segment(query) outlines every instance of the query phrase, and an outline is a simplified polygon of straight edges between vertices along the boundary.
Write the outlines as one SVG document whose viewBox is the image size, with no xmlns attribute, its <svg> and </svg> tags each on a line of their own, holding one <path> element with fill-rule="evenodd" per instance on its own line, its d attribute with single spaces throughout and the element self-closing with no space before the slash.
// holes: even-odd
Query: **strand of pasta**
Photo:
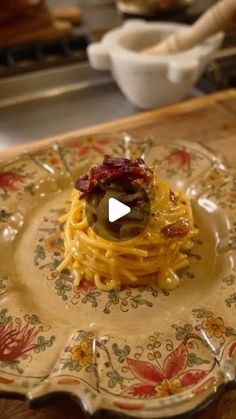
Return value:
<svg viewBox="0 0 236 419">
<path fill-rule="evenodd" d="M 191 209 L 182 193 L 178 195 L 174 204 L 170 198 L 170 188 L 165 181 L 154 183 L 155 194 L 151 210 L 152 216 L 145 232 L 134 238 L 125 242 L 109 242 L 96 235 L 93 230 L 89 227 L 85 213 L 85 201 L 79 199 L 78 191 L 73 191 L 71 208 L 69 212 L 61 217 L 60 221 L 65 223 L 64 234 L 65 258 L 57 269 L 61 271 L 67 267 L 75 273 L 75 281 L 77 286 L 83 278 L 94 281 L 95 285 L 102 290 L 118 289 L 123 282 L 136 283 L 143 279 L 146 280 L 150 277 L 165 271 L 172 272 L 188 265 L 187 256 L 181 252 L 192 247 L 192 238 L 195 233 L 194 229 Z M 161 230 L 168 224 L 179 220 L 186 220 L 191 229 L 185 238 L 171 239 L 162 234 Z M 170 278 L 166 278 L 166 286 L 170 288 Z M 177 277 L 173 274 L 172 282 L 177 282 Z M 162 286 L 165 281 L 162 274 Z"/>
</svg>

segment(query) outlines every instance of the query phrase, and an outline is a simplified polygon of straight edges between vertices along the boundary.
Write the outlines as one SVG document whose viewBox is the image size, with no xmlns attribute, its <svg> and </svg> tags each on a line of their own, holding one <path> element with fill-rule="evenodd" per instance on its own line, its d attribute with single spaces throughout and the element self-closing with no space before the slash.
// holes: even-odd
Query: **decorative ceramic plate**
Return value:
<svg viewBox="0 0 236 419">
<path fill-rule="evenodd" d="M 49 146 L 25 153 L 1 164 L 0 173 L 0 391 L 4 392 L 21 393 L 31 402 L 44 396 L 61 391 L 76 395 L 88 412 L 104 409 L 121 412 L 138 417 L 164 417 L 190 411 L 215 395 L 222 384 L 235 379 L 236 339 L 236 211 L 236 172 L 225 168 L 221 161 L 199 145 L 181 142 L 161 143 L 152 138 L 137 142 L 126 135 L 96 135 Z M 190 268 L 181 272 L 181 286 L 170 293 L 150 287 L 123 289 L 119 292 L 102 292 L 85 280 L 75 288 L 69 270 L 59 274 L 55 269 L 63 257 L 63 244 L 58 216 L 70 206 L 70 193 L 74 180 L 88 169 L 90 165 L 101 161 L 105 153 L 130 157 L 144 156 L 147 163 L 158 165 L 160 176 L 168 179 L 174 189 L 182 189 L 190 197 L 199 234 L 190 253 Z"/>
</svg>

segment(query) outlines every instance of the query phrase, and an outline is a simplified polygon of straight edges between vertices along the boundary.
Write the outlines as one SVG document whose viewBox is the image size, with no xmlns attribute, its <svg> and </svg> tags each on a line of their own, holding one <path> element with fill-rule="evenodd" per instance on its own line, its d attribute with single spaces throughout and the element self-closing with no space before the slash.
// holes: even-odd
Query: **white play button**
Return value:
<svg viewBox="0 0 236 419">
<path fill-rule="evenodd" d="M 114 222 L 123 217 L 131 212 L 131 211 L 130 207 L 129 207 L 118 200 L 114 198 L 109 198 L 108 207 L 108 218 L 110 222 Z"/>
</svg>

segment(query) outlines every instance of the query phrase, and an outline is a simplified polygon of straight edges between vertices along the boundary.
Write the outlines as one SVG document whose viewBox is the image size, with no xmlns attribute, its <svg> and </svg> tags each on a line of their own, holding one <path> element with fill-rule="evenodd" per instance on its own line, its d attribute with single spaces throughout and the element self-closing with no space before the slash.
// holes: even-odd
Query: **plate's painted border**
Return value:
<svg viewBox="0 0 236 419">
<path fill-rule="evenodd" d="M 196 150 L 196 148 L 199 153 L 202 149 L 204 156 L 208 155 L 209 157 L 220 170 L 230 172 L 231 170 L 223 165 L 222 161 L 218 158 L 206 148 L 201 145 L 175 140 L 171 145 L 182 145 L 191 150 Z M 222 384 L 220 379 L 218 384 L 215 388 L 214 392 L 209 395 L 206 394 L 206 399 L 199 403 L 197 403 L 199 409 L 212 401 L 221 393 L 221 389 L 228 386 Z M 37 149 L 34 148 L 33 153 L 29 150 L 14 158 L 11 158 L 5 162 L 1 161 L 0 166 L 17 162 L 23 157 L 32 157 L 37 153 Z M 55 142 L 50 145 L 45 146 L 40 148 L 40 154 L 43 153 L 49 149 L 52 149 L 60 152 L 60 144 Z M 42 396 L 37 399 L 28 399 L 32 406 L 37 405 L 37 400 L 39 401 L 51 396 L 49 393 L 48 395 Z M 123 412 L 131 414 L 128 407 L 126 408 L 122 408 L 122 402 L 119 407 L 117 404 L 117 410 Z M 143 152 L 146 151 L 150 144 L 149 140 L 138 144 L 143 146 Z M 54 392 L 51 394 L 70 394 L 74 397 L 73 392 L 63 391 L 61 392 Z M 16 396 L 16 393 L 6 392 L 1 392 L 1 394 L 8 395 L 13 397 Z M 128 143 L 130 138 L 126 133 L 124 136 L 119 134 L 119 138 L 126 137 Z M 164 145 L 162 141 L 155 141 L 155 146 Z M 146 412 L 147 416 L 139 416 L 142 417 L 148 417 L 151 413 L 153 416 L 154 410 Z M 175 396 L 170 396 L 174 403 Z M 80 139 L 81 141 L 88 136 L 86 135 Z M 187 391 L 186 397 L 189 398 L 189 391 Z M 63 142 L 63 146 L 66 146 L 67 142 Z M 101 137 L 103 134 L 98 134 L 97 136 Z M 145 415 L 145 408 L 142 410 Z M 189 414 L 191 410 L 187 409 L 188 413 Z M 104 135 L 112 136 L 109 134 L 104 134 Z M 91 135 L 93 138 L 97 135 Z M 184 400 L 184 397 L 181 397 L 182 401 Z M 24 398 L 23 394 L 22 396 L 19 398 Z M 196 411 L 195 407 L 192 409 Z M 179 415 L 174 417 L 180 417 Z M 132 402 L 130 406 L 131 409 Z"/>
</svg>

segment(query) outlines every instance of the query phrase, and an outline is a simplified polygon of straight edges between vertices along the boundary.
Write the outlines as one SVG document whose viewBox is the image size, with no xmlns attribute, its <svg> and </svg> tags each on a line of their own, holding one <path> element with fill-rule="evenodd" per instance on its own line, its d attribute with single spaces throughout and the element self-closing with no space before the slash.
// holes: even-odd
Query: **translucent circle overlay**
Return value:
<svg viewBox="0 0 236 419">
<path fill-rule="evenodd" d="M 90 193 L 86 200 L 86 215 L 89 225 L 97 235 L 106 240 L 111 241 L 127 241 L 141 234 L 145 230 L 149 220 L 151 209 L 149 196 L 143 187 L 133 182 L 127 180 L 120 185 L 119 182 L 114 182 L 104 189 L 100 188 Z M 130 213 L 113 222 L 109 222 L 109 199 L 111 198 L 117 200 L 130 208 Z"/>
</svg>

